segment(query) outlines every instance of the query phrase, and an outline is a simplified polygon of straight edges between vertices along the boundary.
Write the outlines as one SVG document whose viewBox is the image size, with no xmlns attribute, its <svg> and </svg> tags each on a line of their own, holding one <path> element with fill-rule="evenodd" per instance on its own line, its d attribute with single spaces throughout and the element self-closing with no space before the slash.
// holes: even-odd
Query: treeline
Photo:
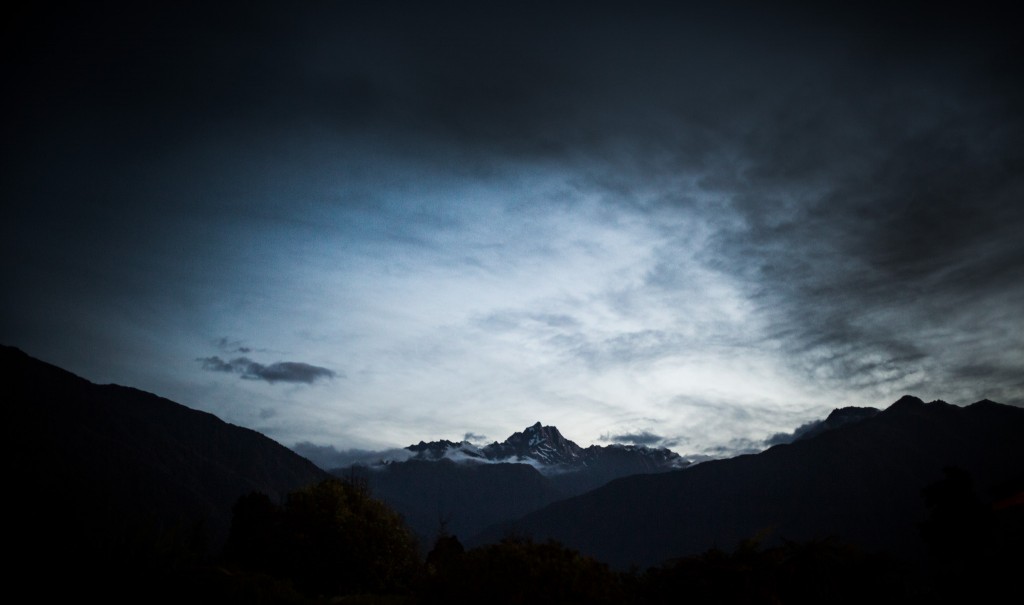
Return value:
<svg viewBox="0 0 1024 605">
<path fill-rule="evenodd" d="M 969 477 L 951 471 L 945 479 L 924 491 L 930 514 L 920 527 L 930 558 L 913 566 L 882 555 L 867 553 L 836 539 L 764 545 L 759 539 L 748 540 L 731 550 L 712 549 L 700 555 L 673 560 L 646 570 L 619 571 L 555 542 L 536 542 L 524 537 L 509 537 L 502 542 L 466 550 L 456 536 L 440 535 L 425 558 L 402 519 L 357 482 L 330 479 L 292 493 L 280 504 L 257 492 L 240 498 L 234 507 L 232 528 L 222 555 L 210 556 L 198 528 L 180 528 L 137 536 L 125 543 L 125 555 L 107 575 L 96 565 L 90 569 L 105 581 L 82 585 L 114 602 L 251 604 L 288 603 L 300 604 L 329 603 L 449 604 L 473 600 L 490 604 L 606 604 L 746 603 L 783 604 L 891 602 L 918 603 L 973 601 L 1009 588 L 1020 564 L 1020 506 L 1008 507 L 1010 517 L 979 504 L 972 494 Z"/>
</svg>

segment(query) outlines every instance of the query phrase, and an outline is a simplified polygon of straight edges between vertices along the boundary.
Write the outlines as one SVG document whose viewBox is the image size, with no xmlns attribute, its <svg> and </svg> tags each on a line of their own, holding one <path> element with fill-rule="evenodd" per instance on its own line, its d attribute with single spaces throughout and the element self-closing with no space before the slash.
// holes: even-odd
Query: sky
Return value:
<svg viewBox="0 0 1024 605">
<path fill-rule="evenodd" d="M 831 11 L 816 4 L 718 2 L 713 9 L 677 4 L 318 2 L 222 3 L 204 8 L 116 2 L 44 7 L 28 3 L 3 24 L 6 110 L 3 115 L 0 341 L 99 383 L 117 383 L 150 391 L 293 445 L 377 451 L 433 439 L 494 441 L 541 420 L 581 445 L 633 442 L 695 455 L 725 455 L 762 448 L 768 439 L 848 405 L 884 407 L 904 394 L 964 405 L 984 398 L 1024 406 L 1024 51 L 1012 19 L 995 5 L 865 4 Z"/>
</svg>

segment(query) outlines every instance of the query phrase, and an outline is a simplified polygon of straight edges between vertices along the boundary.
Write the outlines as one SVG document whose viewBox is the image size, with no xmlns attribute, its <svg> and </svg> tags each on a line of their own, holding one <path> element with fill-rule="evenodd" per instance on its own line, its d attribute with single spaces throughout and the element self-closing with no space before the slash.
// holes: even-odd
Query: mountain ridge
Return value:
<svg viewBox="0 0 1024 605">
<path fill-rule="evenodd" d="M 654 470 L 685 467 L 690 462 L 669 449 L 623 444 L 611 444 L 606 446 L 592 445 L 584 448 L 563 436 L 556 426 L 544 425 L 539 421 L 523 430 L 515 432 L 502 442 L 495 441 L 482 447 L 466 441 L 456 443 L 448 440 L 422 441 L 404 448 L 414 453 L 414 457 L 423 460 L 437 460 L 447 458 L 457 462 L 504 463 L 530 464 L 544 474 L 557 474 L 582 470 L 601 463 L 602 459 L 608 457 L 610 451 L 624 452 L 642 462 L 640 468 Z"/>
<path fill-rule="evenodd" d="M 79 544 L 111 542 L 116 536 L 111 527 L 127 532 L 154 531 L 199 524 L 211 547 L 217 550 L 226 538 L 233 506 L 239 497 L 257 490 L 278 499 L 293 490 L 330 476 L 313 463 L 254 430 L 229 424 L 209 413 L 196 410 L 139 389 L 110 384 L 101 386 L 46 362 L 37 360 L 17 348 L 0 345 L 0 366 L 5 372 L 4 393 L 11 415 L 5 439 L 13 452 L 6 462 L 11 483 L 33 495 L 33 504 L 17 502 L 17 513 L 25 522 L 24 530 L 54 535 L 56 541 L 79 535 Z M 73 510 L 63 507 L 70 497 L 77 502 Z M 26 538 L 34 549 L 40 539 Z"/>
<path fill-rule="evenodd" d="M 869 551 L 880 549 L 918 558 L 922 551 L 917 526 L 927 512 L 921 495 L 924 487 L 942 478 L 945 467 L 959 468 L 970 474 L 984 497 L 1000 486 L 1019 485 L 1024 477 L 1024 448 L 1018 436 L 1024 433 L 1024 409 L 984 402 L 965 407 L 905 397 L 869 418 L 825 431 L 813 437 L 775 446 L 760 453 L 707 462 L 669 473 L 618 478 L 593 491 L 551 504 L 516 521 L 492 527 L 467 542 L 477 544 L 496 540 L 509 533 L 531 536 L 538 540 L 554 539 L 619 567 L 657 564 L 669 558 L 696 554 L 712 547 L 731 548 L 740 541 L 765 532 L 774 540 L 810 540 L 835 535 Z"/>
<path fill-rule="evenodd" d="M 664 472 L 685 466 L 690 463 L 668 449 L 616 444 L 583 448 L 563 436 L 557 428 L 538 422 L 499 441 L 481 447 L 465 441 L 457 443 L 449 440 L 422 442 L 406 447 L 414 456 L 403 460 L 389 460 L 373 465 L 355 465 L 333 469 L 332 474 L 341 477 L 358 476 L 365 480 L 373 493 L 403 515 L 424 544 L 430 544 L 440 530 L 468 537 L 497 522 L 515 518 L 563 498 L 586 492 L 613 479 L 631 474 Z"/>
</svg>

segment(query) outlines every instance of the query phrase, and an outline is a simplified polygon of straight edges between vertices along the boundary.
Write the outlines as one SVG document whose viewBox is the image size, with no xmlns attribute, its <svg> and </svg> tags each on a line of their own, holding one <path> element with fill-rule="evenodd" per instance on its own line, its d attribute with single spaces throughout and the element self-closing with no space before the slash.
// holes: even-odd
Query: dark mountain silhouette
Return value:
<svg viewBox="0 0 1024 605">
<path fill-rule="evenodd" d="M 376 468 L 358 467 L 336 471 L 337 476 L 344 478 L 358 477 L 365 480 L 372 493 L 402 515 L 409 526 L 418 536 L 422 546 L 430 547 L 441 530 L 460 536 L 472 535 L 497 522 L 517 518 L 563 497 L 547 478 L 531 466 L 524 464 L 460 464 L 447 459 L 431 461 L 413 459 Z"/>
<path fill-rule="evenodd" d="M 516 518 L 562 498 L 582 493 L 616 478 L 634 474 L 663 472 L 685 466 L 688 462 L 669 450 L 625 445 L 593 446 L 582 448 L 562 435 L 556 427 L 543 425 L 539 422 L 504 440 L 481 447 L 466 442 L 458 443 L 446 440 L 419 443 L 406 448 L 414 453 L 414 458 L 370 467 L 352 467 L 332 470 L 337 477 L 348 477 L 354 474 L 366 480 L 372 492 L 402 514 L 424 544 L 431 544 L 443 524 L 446 531 L 463 536 L 475 534 L 491 524 Z"/>
<path fill-rule="evenodd" d="M 870 407 L 850 407 L 836 408 L 823 420 L 805 426 L 794 435 L 795 440 L 809 439 L 827 431 L 858 422 L 875 416 L 881 411 L 876 408 Z"/>
<path fill-rule="evenodd" d="M 927 512 L 921 490 L 944 477 L 944 469 L 958 468 L 972 476 L 979 496 L 993 501 L 996 493 L 1019 493 L 1024 471 L 1024 410 L 985 400 L 964 408 L 938 401 L 927 404 L 908 395 L 880 413 L 840 414 L 861 417 L 855 422 L 834 422 L 835 427 L 791 444 L 777 446 L 759 454 L 708 462 L 669 473 L 623 477 L 591 492 L 552 504 L 515 522 L 492 527 L 469 542 L 492 542 L 511 532 L 541 540 L 551 538 L 617 566 L 656 564 L 669 558 L 697 554 L 713 547 L 731 549 L 741 540 L 761 535 L 769 542 L 781 540 L 807 541 L 836 536 L 866 550 L 883 550 L 918 561 L 923 551 L 919 527 Z"/>
<path fill-rule="evenodd" d="M 209 550 L 218 549 L 226 538 L 233 506 L 240 496 L 257 490 L 277 499 L 290 491 L 329 476 L 312 463 L 255 431 L 228 424 L 213 416 L 136 389 L 113 385 L 99 386 L 49 364 L 33 359 L 16 348 L 0 347 L 0 365 L 3 369 L 3 391 L 8 417 L 5 440 L 11 449 L 6 464 L 5 483 L 19 492 L 8 498 L 16 531 L 15 544 L 27 553 L 44 553 L 51 564 L 54 556 L 81 561 L 113 554 L 124 558 L 135 542 L 152 544 L 155 537 L 175 532 L 206 541 Z"/>
</svg>

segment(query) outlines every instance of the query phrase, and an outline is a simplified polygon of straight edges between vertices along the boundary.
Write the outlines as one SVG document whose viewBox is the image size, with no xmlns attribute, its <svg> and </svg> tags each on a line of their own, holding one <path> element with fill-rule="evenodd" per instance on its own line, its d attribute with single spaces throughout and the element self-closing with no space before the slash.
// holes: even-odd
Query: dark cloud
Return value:
<svg viewBox="0 0 1024 605">
<path fill-rule="evenodd" d="M 468 441 L 474 443 L 481 443 L 486 441 L 487 437 L 484 435 L 471 432 L 465 432 L 463 439 L 464 441 Z"/>
<path fill-rule="evenodd" d="M 960 45 L 965 39 L 949 39 L 950 47 L 912 53 L 902 46 L 884 70 L 872 71 L 872 56 L 854 62 L 841 78 L 826 73 L 787 105 L 767 104 L 760 120 L 731 140 L 740 167 L 710 171 L 704 186 L 724 197 L 742 221 L 717 233 L 707 263 L 741 279 L 749 295 L 772 320 L 772 339 L 783 344 L 793 366 L 814 381 L 884 392 L 919 388 L 960 389 L 955 380 L 961 366 L 990 365 L 1024 352 L 1019 332 L 1010 328 L 1022 318 L 1010 308 L 1024 308 L 1024 241 L 1017 235 L 1024 224 L 1024 110 L 1021 79 L 1011 81 L 1004 62 L 1020 48 L 997 36 L 987 44 Z M 1018 389 L 1010 398 L 1021 402 L 1024 393 Z"/>
<path fill-rule="evenodd" d="M 701 461 L 713 459 L 734 457 L 739 455 L 759 453 L 764 450 L 765 446 L 764 442 L 743 437 L 730 439 L 727 444 L 708 447 L 701 452 L 695 455 L 687 454 L 687 458 L 696 461 Z"/>
<path fill-rule="evenodd" d="M 776 445 L 792 443 L 823 424 L 824 420 L 815 420 L 803 424 L 790 433 L 775 433 L 765 440 L 764 444 L 768 447 Z"/>
<path fill-rule="evenodd" d="M 670 448 L 679 445 L 681 439 L 668 438 L 646 430 L 638 432 L 615 434 L 604 434 L 600 436 L 600 439 L 607 442 L 632 444 L 645 446 Z"/>
<path fill-rule="evenodd" d="M 226 361 L 216 356 L 196 359 L 202 363 L 203 370 L 240 374 L 241 379 L 262 380 L 272 384 L 277 382 L 300 383 L 310 384 L 321 379 L 327 379 L 336 377 L 337 373 L 329 369 L 300 362 L 278 362 L 267 365 L 261 364 L 245 357 L 241 357 Z"/>
<path fill-rule="evenodd" d="M 247 346 L 244 346 L 242 341 L 238 340 L 232 340 L 222 336 L 215 341 L 215 346 L 219 349 L 228 353 L 250 353 L 253 349 Z"/>
<path fill-rule="evenodd" d="M 606 441 L 626 443 L 631 443 L 639 445 L 653 445 L 661 443 L 664 439 L 662 436 L 646 431 L 635 433 L 627 433 L 606 435 L 602 435 L 601 439 Z"/>
<path fill-rule="evenodd" d="M 234 362 L 228 362 L 216 356 L 212 356 L 205 358 L 198 358 L 196 359 L 202 363 L 202 368 L 208 371 L 225 372 L 229 373 L 237 371 Z M 239 359 L 238 361 L 246 361 L 243 359 Z"/>
</svg>

